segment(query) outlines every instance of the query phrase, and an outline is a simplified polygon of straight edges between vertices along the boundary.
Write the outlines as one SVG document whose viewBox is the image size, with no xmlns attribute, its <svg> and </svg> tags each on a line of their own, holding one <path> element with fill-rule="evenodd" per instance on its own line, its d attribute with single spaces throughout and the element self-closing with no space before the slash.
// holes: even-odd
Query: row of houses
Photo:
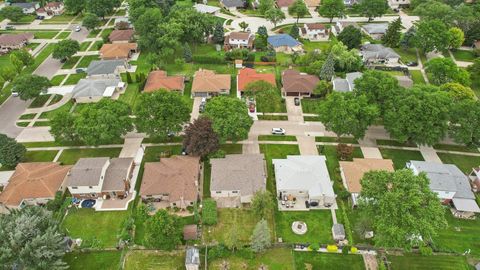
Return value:
<svg viewBox="0 0 480 270">
<path fill-rule="evenodd" d="M 63 2 L 59 1 L 55 2 L 48 2 L 41 6 L 40 2 L 7 2 L 7 5 L 13 6 L 21 8 L 24 14 L 30 15 L 35 14 L 39 16 L 50 16 L 59 15 L 63 14 L 65 9 L 64 4 Z"/>
</svg>

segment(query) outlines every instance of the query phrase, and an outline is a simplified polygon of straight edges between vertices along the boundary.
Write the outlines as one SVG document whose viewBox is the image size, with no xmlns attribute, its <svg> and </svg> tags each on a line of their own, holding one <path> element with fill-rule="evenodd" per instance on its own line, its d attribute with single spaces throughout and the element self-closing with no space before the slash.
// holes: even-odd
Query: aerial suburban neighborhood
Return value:
<svg viewBox="0 0 480 270">
<path fill-rule="evenodd" d="M 0 0 L 0 269 L 84 269 L 291 270 L 347 269 L 360 270 L 480 269 L 480 5 L 477 1 L 415 0 Z"/>
</svg>

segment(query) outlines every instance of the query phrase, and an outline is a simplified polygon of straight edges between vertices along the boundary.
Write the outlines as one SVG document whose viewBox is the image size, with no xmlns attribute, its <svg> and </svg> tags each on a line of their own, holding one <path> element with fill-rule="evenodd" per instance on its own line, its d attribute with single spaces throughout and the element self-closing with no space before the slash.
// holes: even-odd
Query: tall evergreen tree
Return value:
<svg viewBox="0 0 480 270">
<path fill-rule="evenodd" d="M 189 44 L 185 42 L 183 48 L 184 58 L 185 62 L 189 63 L 192 62 L 192 54 Z"/>
<path fill-rule="evenodd" d="M 0 165 L 10 167 L 14 167 L 24 158 L 26 151 L 25 147 L 23 145 L 16 142 L 15 139 L 9 137 L 4 134 L 0 134 Z"/>
<path fill-rule="evenodd" d="M 219 44 L 223 44 L 224 42 L 224 31 L 223 26 L 221 23 L 217 23 L 215 26 L 215 28 L 213 34 L 213 38 L 212 38 L 214 43 Z"/>
<path fill-rule="evenodd" d="M 321 79 L 329 81 L 335 76 L 335 58 L 332 52 L 328 54 L 328 56 L 321 69 L 319 76 Z"/>
<path fill-rule="evenodd" d="M 265 219 L 261 219 L 256 225 L 253 232 L 251 239 L 251 248 L 254 252 L 258 253 L 263 251 L 271 246 L 271 242 L 270 229 L 269 229 L 267 221 Z"/>
<path fill-rule="evenodd" d="M 398 47 L 401 37 L 401 30 L 402 26 L 400 16 L 399 18 L 390 23 L 386 32 L 382 39 L 382 41 L 386 46 L 391 47 Z"/>
<path fill-rule="evenodd" d="M 289 32 L 290 36 L 291 36 L 296 39 L 300 38 L 299 37 L 299 29 L 297 25 L 298 24 L 294 24 L 290 30 L 290 34 Z"/>
</svg>

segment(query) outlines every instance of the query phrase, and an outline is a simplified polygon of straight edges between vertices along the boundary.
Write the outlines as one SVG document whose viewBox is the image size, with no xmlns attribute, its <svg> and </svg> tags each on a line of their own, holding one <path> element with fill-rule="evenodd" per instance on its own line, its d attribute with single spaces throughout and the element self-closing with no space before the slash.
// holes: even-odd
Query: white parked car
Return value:
<svg viewBox="0 0 480 270">
<path fill-rule="evenodd" d="M 271 134 L 276 135 L 285 135 L 285 129 L 281 128 L 272 128 Z"/>
<path fill-rule="evenodd" d="M 19 93 L 14 91 L 11 92 L 11 93 L 13 97 L 18 97 L 19 95 Z"/>
<path fill-rule="evenodd" d="M 80 32 L 81 31 L 81 27 L 80 26 L 76 26 L 75 28 L 75 32 Z"/>
</svg>

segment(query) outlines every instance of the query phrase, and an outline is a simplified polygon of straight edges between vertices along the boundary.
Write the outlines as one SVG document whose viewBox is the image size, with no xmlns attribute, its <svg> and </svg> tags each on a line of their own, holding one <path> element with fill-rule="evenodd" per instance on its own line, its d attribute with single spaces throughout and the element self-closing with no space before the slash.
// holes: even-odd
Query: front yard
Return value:
<svg viewBox="0 0 480 270">
<path fill-rule="evenodd" d="M 395 170 L 397 170 L 405 168 L 407 162 L 411 160 L 422 161 L 425 159 L 423 157 L 420 151 L 406 150 L 390 149 L 380 148 L 380 151 L 384 159 L 392 159 L 394 166 Z"/>
<path fill-rule="evenodd" d="M 456 165 L 460 170 L 467 174 L 471 172 L 473 168 L 479 165 L 480 165 L 480 157 L 476 156 L 471 156 L 454 154 L 444 153 L 438 153 L 438 155 L 442 161 L 443 163 Z"/>
<path fill-rule="evenodd" d="M 26 153 L 24 162 L 52 162 L 58 152 L 57 150 L 47 150 L 45 151 L 27 151 Z"/>
<path fill-rule="evenodd" d="M 268 176 L 267 181 L 267 188 L 272 194 L 276 194 L 275 180 L 274 176 L 274 172 L 272 163 L 272 159 L 278 159 L 285 158 L 289 155 L 298 155 L 300 154 L 299 150 L 298 145 L 292 145 L 270 144 L 260 144 L 260 152 L 264 154 L 267 165 Z"/>
<path fill-rule="evenodd" d="M 121 148 L 90 148 L 86 149 L 68 149 L 64 150 L 60 156 L 58 161 L 65 165 L 72 165 L 76 163 L 80 158 L 95 157 L 109 157 L 111 158 L 119 156 Z"/>
<path fill-rule="evenodd" d="M 294 252 L 295 264 L 296 269 L 341 269 L 358 270 L 365 269 L 364 261 L 361 255 L 352 255 L 334 254 L 311 252 Z M 408 267 L 403 269 L 409 269 Z"/>
<path fill-rule="evenodd" d="M 283 242 L 290 243 L 323 243 L 321 244 L 330 243 L 334 243 L 331 232 L 331 228 L 333 224 L 332 218 L 330 210 L 313 210 L 309 211 L 276 211 L 275 215 L 277 238 L 282 238 Z M 298 235 L 293 232 L 291 228 L 293 221 L 304 221 L 307 225 L 307 233 L 303 235 Z"/>
</svg>

